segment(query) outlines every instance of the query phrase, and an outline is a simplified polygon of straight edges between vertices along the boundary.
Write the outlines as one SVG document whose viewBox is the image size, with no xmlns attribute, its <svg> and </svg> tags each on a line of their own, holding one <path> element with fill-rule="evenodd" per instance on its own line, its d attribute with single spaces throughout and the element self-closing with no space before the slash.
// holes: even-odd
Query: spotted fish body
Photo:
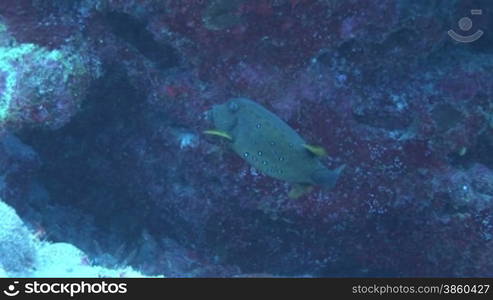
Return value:
<svg viewBox="0 0 493 300">
<path fill-rule="evenodd" d="M 292 183 L 312 185 L 321 184 L 330 187 L 334 186 L 341 169 L 330 170 L 324 166 L 316 156 L 305 148 L 306 143 L 301 136 L 282 120 L 274 114 L 255 102 L 245 98 L 235 98 L 223 104 L 214 106 L 212 110 L 212 119 L 217 130 L 228 134 L 231 138 L 233 150 L 240 156 L 258 170 L 269 176 Z"/>
</svg>

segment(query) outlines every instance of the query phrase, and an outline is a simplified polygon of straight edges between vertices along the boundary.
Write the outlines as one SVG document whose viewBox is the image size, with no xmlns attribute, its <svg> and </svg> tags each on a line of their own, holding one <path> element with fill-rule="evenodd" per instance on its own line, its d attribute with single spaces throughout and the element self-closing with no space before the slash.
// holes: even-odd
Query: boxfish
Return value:
<svg viewBox="0 0 493 300">
<path fill-rule="evenodd" d="M 332 170 L 323 165 L 319 158 L 327 154 L 323 147 L 308 144 L 298 133 L 279 117 L 254 101 L 244 98 L 234 98 L 223 104 L 213 106 L 209 115 L 214 125 L 214 129 L 204 131 L 204 133 L 221 137 L 228 140 L 233 151 L 256 169 L 268 176 L 294 184 L 289 196 L 293 198 L 297 198 L 307 192 L 314 186 L 319 185 L 329 189 L 334 187 L 345 165 Z"/>
</svg>

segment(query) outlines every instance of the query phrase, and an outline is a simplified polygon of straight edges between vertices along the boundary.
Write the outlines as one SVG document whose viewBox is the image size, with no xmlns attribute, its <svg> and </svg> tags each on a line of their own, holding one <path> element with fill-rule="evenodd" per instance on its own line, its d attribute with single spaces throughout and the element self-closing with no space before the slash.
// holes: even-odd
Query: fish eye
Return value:
<svg viewBox="0 0 493 300">
<path fill-rule="evenodd" d="M 228 104 L 228 108 L 231 112 L 235 112 L 238 111 L 239 107 L 239 105 L 235 102 L 231 101 L 233 102 L 231 102 Z"/>
</svg>

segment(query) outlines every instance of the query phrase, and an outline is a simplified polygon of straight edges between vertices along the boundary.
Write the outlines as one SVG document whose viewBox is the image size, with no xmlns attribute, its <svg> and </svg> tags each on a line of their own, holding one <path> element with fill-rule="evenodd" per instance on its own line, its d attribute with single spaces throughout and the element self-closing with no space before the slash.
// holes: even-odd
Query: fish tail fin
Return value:
<svg viewBox="0 0 493 300">
<path fill-rule="evenodd" d="M 324 188 L 331 189 L 335 186 L 340 175 L 343 171 L 345 169 L 346 165 L 345 164 L 333 170 L 327 169 L 320 169 L 316 171 L 312 174 L 312 178 L 316 184 L 322 185 Z"/>
</svg>

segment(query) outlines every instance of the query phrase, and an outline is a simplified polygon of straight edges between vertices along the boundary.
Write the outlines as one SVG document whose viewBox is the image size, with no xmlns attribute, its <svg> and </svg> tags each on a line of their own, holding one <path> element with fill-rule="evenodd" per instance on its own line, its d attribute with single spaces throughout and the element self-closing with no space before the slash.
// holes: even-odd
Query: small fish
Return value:
<svg viewBox="0 0 493 300">
<path fill-rule="evenodd" d="M 205 131 L 204 133 L 223 137 L 231 141 L 231 147 L 237 154 L 258 170 L 269 176 L 292 183 L 296 185 L 290 193 L 290 197 L 296 198 L 311 190 L 312 185 L 321 185 L 328 188 L 334 187 L 340 174 L 346 165 L 343 165 L 334 170 L 330 170 L 320 162 L 319 157 L 326 155 L 326 151 L 322 147 L 308 144 L 303 140 L 297 132 L 277 116 L 252 100 L 244 98 L 236 98 L 220 105 L 216 105 L 212 108 L 211 115 L 215 129 Z"/>
</svg>

